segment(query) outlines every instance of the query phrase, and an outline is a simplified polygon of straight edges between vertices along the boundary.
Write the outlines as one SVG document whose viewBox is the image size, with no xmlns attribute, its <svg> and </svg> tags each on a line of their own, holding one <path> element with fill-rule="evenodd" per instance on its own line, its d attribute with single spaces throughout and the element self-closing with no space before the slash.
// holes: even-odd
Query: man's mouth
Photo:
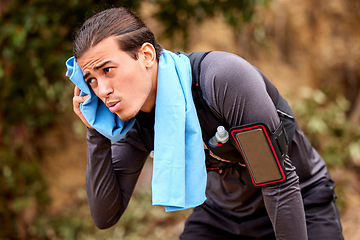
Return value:
<svg viewBox="0 0 360 240">
<path fill-rule="evenodd" d="M 121 103 L 121 101 L 118 101 L 114 102 L 110 102 L 106 104 L 106 105 L 112 113 L 114 113 L 118 111 L 119 111 Z"/>
</svg>

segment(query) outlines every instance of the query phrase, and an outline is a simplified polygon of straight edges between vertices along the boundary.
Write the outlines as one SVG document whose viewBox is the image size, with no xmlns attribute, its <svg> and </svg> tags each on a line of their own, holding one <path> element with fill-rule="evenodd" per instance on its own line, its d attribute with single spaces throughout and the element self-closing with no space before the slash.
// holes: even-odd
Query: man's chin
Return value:
<svg viewBox="0 0 360 240">
<path fill-rule="evenodd" d="M 136 113 L 132 114 L 125 114 L 116 112 L 117 116 L 124 122 L 128 121 L 135 117 L 136 115 Z"/>
</svg>

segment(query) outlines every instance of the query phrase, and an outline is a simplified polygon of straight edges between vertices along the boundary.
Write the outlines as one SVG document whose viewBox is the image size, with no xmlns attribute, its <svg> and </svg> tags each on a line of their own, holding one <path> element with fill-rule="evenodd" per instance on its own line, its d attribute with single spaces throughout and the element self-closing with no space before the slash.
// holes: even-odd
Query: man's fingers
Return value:
<svg viewBox="0 0 360 240">
<path fill-rule="evenodd" d="M 84 101 L 89 98 L 89 95 L 85 95 L 87 96 L 82 96 L 82 100 Z"/>
<path fill-rule="evenodd" d="M 74 96 L 79 96 L 80 92 L 80 89 L 76 86 L 75 85 L 74 92 Z"/>
<path fill-rule="evenodd" d="M 92 128 L 83 115 L 80 109 L 80 103 L 84 102 L 88 97 L 89 96 L 74 96 L 73 99 L 73 110 L 75 113 L 82 121 L 87 127 Z"/>
<path fill-rule="evenodd" d="M 88 96 L 90 95 L 80 96 L 79 97 L 81 90 L 76 86 L 75 86 L 74 91 L 74 99 L 78 102 L 83 102 L 90 97 Z"/>
<path fill-rule="evenodd" d="M 74 89 L 73 106 L 73 110 L 75 113 L 82 121 L 87 127 L 92 128 L 83 115 L 80 110 L 80 103 L 82 103 L 87 99 L 89 98 L 89 95 L 83 96 L 79 96 L 81 91 L 80 90 L 76 85 Z"/>
<path fill-rule="evenodd" d="M 74 106 L 76 103 L 76 105 L 80 105 L 79 104 L 84 102 L 85 100 L 89 98 L 89 96 L 87 95 L 85 96 L 74 96 L 73 99 Z"/>
</svg>

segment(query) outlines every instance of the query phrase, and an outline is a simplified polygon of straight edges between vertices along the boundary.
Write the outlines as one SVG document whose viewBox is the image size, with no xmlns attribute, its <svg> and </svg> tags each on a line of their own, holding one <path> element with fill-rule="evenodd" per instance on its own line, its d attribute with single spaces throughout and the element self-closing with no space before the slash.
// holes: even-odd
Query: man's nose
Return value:
<svg viewBox="0 0 360 240">
<path fill-rule="evenodd" d="M 98 83 L 99 95 L 100 98 L 105 98 L 109 96 L 113 91 L 113 87 L 112 89 L 110 82 L 102 79 L 98 79 Z"/>
</svg>

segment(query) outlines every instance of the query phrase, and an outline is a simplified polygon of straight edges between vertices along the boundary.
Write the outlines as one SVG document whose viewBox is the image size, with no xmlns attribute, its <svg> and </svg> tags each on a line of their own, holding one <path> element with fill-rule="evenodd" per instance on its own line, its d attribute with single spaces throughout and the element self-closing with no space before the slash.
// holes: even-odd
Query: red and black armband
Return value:
<svg viewBox="0 0 360 240">
<path fill-rule="evenodd" d="M 273 134 L 266 125 L 262 123 L 258 123 L 230 128 L 230 136 L 231 140 L 244 159 L 246 165 L 250 176 L 252 185 L 256 187 L 262 187 L 271 186 L 283 183 L 286 179 L 286 173 L 284 165 L 284 159 L 287 153 L 288 148 L 286 136 L 284 128 L 280 121 L 280 124 Z"/>
</svg>

